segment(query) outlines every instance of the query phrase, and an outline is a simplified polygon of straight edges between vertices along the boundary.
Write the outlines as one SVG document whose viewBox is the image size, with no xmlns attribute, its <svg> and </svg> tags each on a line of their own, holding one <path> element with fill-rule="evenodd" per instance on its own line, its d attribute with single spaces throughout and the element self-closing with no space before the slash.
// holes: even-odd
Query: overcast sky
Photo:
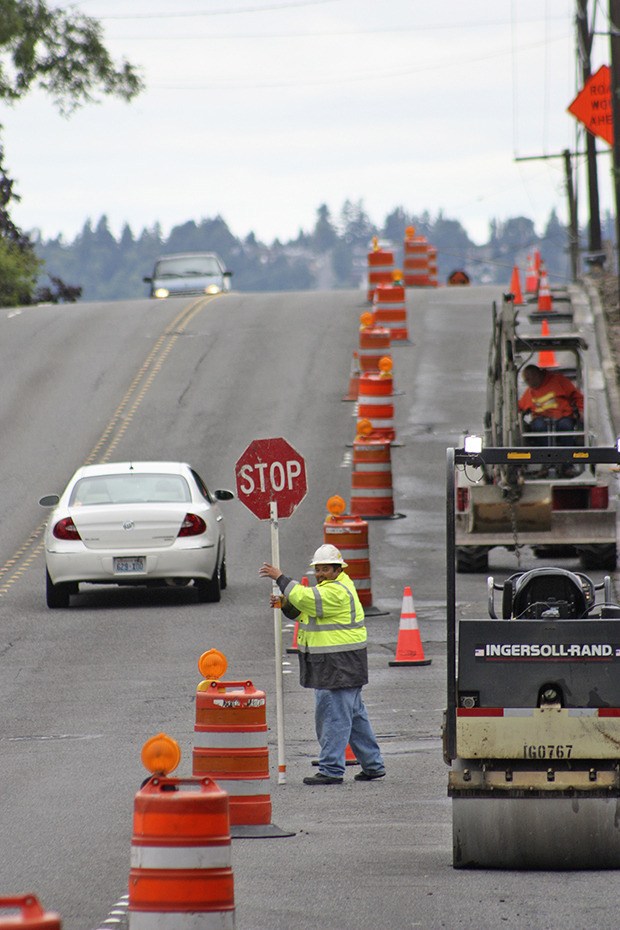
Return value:
<svg viewBox="0 0 620 930">
<path fill-rule="evenodd" d="M 285 240 L 314 227 L 318 205 L 326 202 L 336 222 L 344 200 L 362 201 L 371 219 L 380 224 L 395 206 L 460 220 L 475 242 L 487 241 L 489 221 L 523 215 L 531 217 L 540 233 L 553 207 L 564 222 L 567 214 L 562 158 L 518 163 L 514 157 L 554 155 L 577 144 L 575 119 L 565 111 L 578 91 L 572 0 L 305 0 L 81 0 L 69 5 L 102 21 L 106 43 L 115 59 L 126 58 L 141 68 L 147 90 L 130 105 L 109 98 L 63 119 L 46 96 L 37 91 L 2 115 L 5 162 L 22 199 L 13 216 L 24 229 L 38 228 L 46 239 L 61 233 L 70 240 L 89 218 L 95 222 L 105 214 L 116 236 L 127 221 L 135 234 L 159 221 L 166 236 L 176 224 L 221 215 L 236 236 L 253 231 L 261 241 Z M 602 208 L 612 209 L 609 147 L 601 139 L 599 163 Z M 593 70 L 609 61 L 608 40 L 599 38 L 593 54 Z M 584 167 L 579 171 L 580 223 L 588 219 Z M 602 33 L 608 27 L 600 14 L 595 27 Z"/>
</svg>

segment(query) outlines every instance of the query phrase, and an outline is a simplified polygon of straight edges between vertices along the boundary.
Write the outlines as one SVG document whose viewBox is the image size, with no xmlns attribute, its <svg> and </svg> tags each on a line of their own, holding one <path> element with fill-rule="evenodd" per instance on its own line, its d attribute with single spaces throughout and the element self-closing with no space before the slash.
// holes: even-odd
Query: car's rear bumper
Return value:
<svg viewBox="0 0 620 930">
<path fill-rule="evenodd" d="M 116 552 L 105 550 L 83 550 L 70 553 L 46 550 L 46 564 L 52 583 L 81 582 L 131 584 L 141 585 L 153 580 L 175 578 L 198 579 L 210 580 L 215 572 L 217 555 L 216 546 L 211 546 L 192 549 L 169 549 L 143 550 Z M 127 557 L 143 557 L 145 561 L 145 572 L 114 572 L 114 558 L 119 556 Z"/>
</svg>

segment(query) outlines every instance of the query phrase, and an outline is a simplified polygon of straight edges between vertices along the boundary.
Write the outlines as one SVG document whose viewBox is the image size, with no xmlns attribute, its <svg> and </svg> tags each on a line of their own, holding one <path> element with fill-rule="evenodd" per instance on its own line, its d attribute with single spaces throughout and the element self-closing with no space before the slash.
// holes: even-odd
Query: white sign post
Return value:
<svg viewBox="0 0 620 930">
<path fill-rule="evenodd" d="M 235 469 L 238 497 L 260 520 L 270 520 L 271 538 L 271 564 L 280 567 L 279 538 L 279 519 L 290 517 L 307 492 L 305 461 L 285 439 L 253 440 L 236 463 Z M 274 610 L 274 630 L 276 681 L 276 714 L 278 745 L 278 784 L 286 783 L 282 662 L 283 658 L 281 609 L 277 606 Z M 274 580 L 272 591 L 277 595 L 279 591 Z"/>
</svg>

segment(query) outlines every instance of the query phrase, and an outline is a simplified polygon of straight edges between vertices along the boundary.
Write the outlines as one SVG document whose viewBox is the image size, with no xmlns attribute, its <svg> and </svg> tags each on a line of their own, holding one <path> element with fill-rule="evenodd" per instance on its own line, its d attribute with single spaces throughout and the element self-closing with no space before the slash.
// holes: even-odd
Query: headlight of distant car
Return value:
<svg viewBox="0 0 620 930">
<path fill-rule="evenodd" d="M 211 295 L 220 293 L 222 289 L 220 285 L 214 284 L 209 284 L 205 289 L 205 294 L 209 294 Z"/>
<path fill-rule="evenodd" d="M 155 290 L 153 294 L 154 298 L 165 298 L 169 297 L 169 290 L 165 288 L 161 287 Z"/>
</svg>

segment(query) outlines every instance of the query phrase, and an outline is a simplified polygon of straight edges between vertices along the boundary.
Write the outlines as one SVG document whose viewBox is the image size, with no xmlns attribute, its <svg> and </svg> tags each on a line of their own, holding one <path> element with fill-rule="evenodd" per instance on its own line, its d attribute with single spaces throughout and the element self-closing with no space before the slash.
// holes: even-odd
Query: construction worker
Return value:
<svg viewBox="0 0 620 930">
<path fill-rule="evenodd" d="M 305 785 L 323 785 L 342 784 L 345 770 L 345 755 L 348 744 L 363 768 L 355 777 L 355 781 L 371 781 L 385 776 L 384 762 L 364 705 L 361 692 L 362 686 L 368 682 L 367 637 L 363 610 L 352 579 L 343 571 L 347 566 L 338 548 L 326 543 L 317 549 L 310 564 L 314 569 L 317 585 L 310 588 L 284 575 L 279 567 L 264 563 L 258 573 L 276 582 L 282 594 L 281 604 L 284 615 L 298 621 L 297 645 L 299 656 L 301 686 L 315 690 L 315 725 L 320 748 L 318 773 L 303 779 Z M 278 606 L 277 595 L 271 594 L 271 607 Z"/>
<path fill-rule="evenodd" d="M 567 377 L 558 372 L 552 372 L 534 365 L 528 365 L 523 370 L 523 379 L 528 386 L 519 400 L 518 407 L 521 412 L 531 415 L 531 422 L 527 425 L 530 431 L 543 433 L 570 432 L 575 430 L 582 420 L 584 403 L 583 395 Z M 576 444 L 574 436 L 557 436 L 554 444 L 571 446 Z M 536 444 L 551 444 L 549 438 Z"/>
</svg>

